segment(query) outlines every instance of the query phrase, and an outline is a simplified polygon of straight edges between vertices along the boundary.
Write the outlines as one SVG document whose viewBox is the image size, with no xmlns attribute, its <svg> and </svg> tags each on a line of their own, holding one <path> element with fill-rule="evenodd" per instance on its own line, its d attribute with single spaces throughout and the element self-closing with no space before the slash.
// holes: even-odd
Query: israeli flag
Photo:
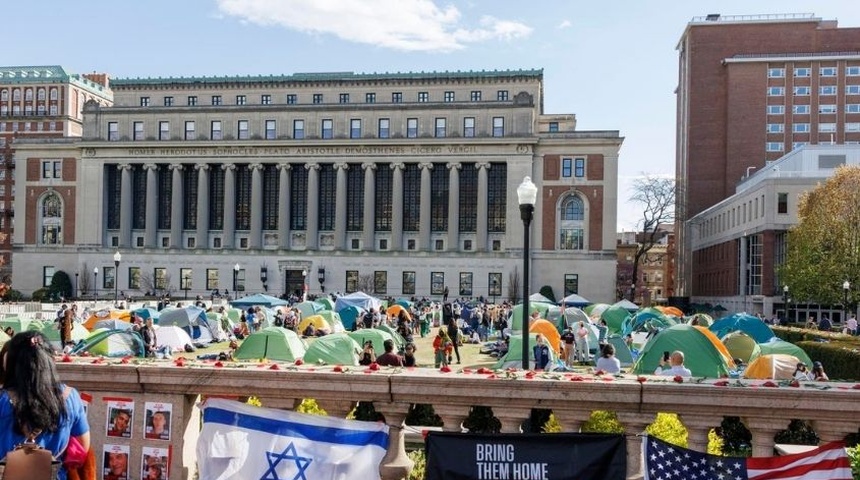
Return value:
<svg viewBox="0 0 860 480">
<path fill-rule="evenodd" d="M 380 422 L 366 422 L 297 413 L 284 410 L 263 408 L 223 399 L 208 399 L 203 408 L 203 425 L 197 445 L 199 480 L 307 480 L 380 479 L 379 468 L 388 446 L 388 426 Z"/>
</svg>

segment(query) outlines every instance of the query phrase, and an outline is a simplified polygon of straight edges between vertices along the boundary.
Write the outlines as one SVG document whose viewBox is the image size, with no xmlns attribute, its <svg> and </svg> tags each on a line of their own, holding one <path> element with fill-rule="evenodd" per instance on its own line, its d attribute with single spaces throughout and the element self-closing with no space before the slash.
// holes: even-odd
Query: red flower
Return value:
<svg viewBox="0 0 860 480">
<path fill-rule="evenodd" d="M 104 362 L 105 361 L 101 358 L 96 358 L 90 363 L 95 364 L 103 364 Z"/>
<path fill-rule="evenodd" d="M 278 370 L 281 368 L 277 365 L 279 364 L 272 364 L 269 369 L 274 370 Z"/>
<path fill-rule="evenodd" d="M 713 385 L 716 386 L 724 387 L 729 385 L 729 382 L 725 380 L 721 380 L 721 381 L 714 382 Z"/>
<path fill-rule="evenodd" d="M 222 362 L 220 361 L 216 361 L 214 364 L 214 365 L 216 368 L 220 368 L 224 366 Z"/>
<path fill-rule="evenodd" d="M 180 367 L 184 367 L 185 365 L 185 358 L 183 357 L 178 357 L 174 362 L 175 366 Z"/>
<path fill-rule="evenodd" d="M 526 372 L 525 374 L 525 378 L 530 379 L 534 378 L 537 372 L 529 370 L 531 371 Z"/>
<path fill-rule="evenodd" d="M 853 389 L 860 389 L 860 384 L 856 384 L 851 387 Z"/>
<path fill-rule="evenodd" d="M 126 356 L 121 359 L 120 363 L 125 364 L 131 363 L 130 362 L 131 356 Z"/>
<path fill-rule="evenodd" d="M 603 377 L 602 380 L 606 382 L 610 382 L 614 380 L 614 378 L 610 376 L 611 377 Z"/>
<path fill-rule="evenodd" d="M 794 379 L 788 384 L 792 387 L 800 387 L 800 384 L 798 380 L 796 379 Z"/>
<path fill-rule="evenodd" d="M 69 363 L 73 361 L 69 354 L 64 354 L 61 360 L 61 361 L 65 363 Z"/>
<path fill-rule="evenodd" d="M 600 376 L 600 375 L 604 375 L 606 372 L 602 370 L 597 370 L 595 373 L 595 375 Z"/>
<path fill-rule="evenodd" d="M 683 383 L 683 377 L 679 376 L 681 375 L 677 375 L 673 377 L 673 381 L 677 383 Z"/>
<path fill-rule="evenodd" d="M 375 362 L 374 362 L 369 365 L 369 369 L 374 371 L 378 371 L 380 368 L 379 364 Z"/>
<path fill-rule="evenodd" d="M 340 365 L 335 365 L 333 369 L 334 372 L 343 372 L 343 367 Z"/>
<path fill-rule="evenodd" d="M 304 362 L 303 361 L 301 358 L 295 360 L 295 365 L 299 365 L 297 366 L 303 365 Z"/>
<path fill-rule="evenodd" d="M 638 376 L 636 380 L 640 383 L 645 383 L 647 380 L 647 378 L 643 376 Z"/>
<path fill-rule="evenodd" d="M 485 367 L 482 367 L 477 370 L 478 375 L 479 374 L 492 374 L 495 373 L 491 370 Z"/>
<path fill-rule="evenodd" d="M 444 373 L 448 373 L 451 372 L 451 368 L 449 366 L 445 365 L 440 368 L 440 371 Z M 374 365 L 373 363 L 372 365 Z"/>
<path fill-rule="evenodd" d="M 463 368 L 461 373 L 468 374 L 472 373 L 471 369 L 467 368 Z"/>
<path fill-rule="evenodd" d="M 486 377 L 486 378 L 490 379 L 494 379 L 497 378 L 495 374 L 491 374 Z"/>
<path fill-rule="evenodd" d="M 773 388 L 778 387 L 778 384 L 775 383 L 771 381 L 766 381 L 768 382 L 765 382 L 760 386 Z"/>
<path fill-rule="evenodd" d="M 581 382 L 585 380 L 580 376 L 574 376 L 569 380 L 576 382 Z"/>
</svg>

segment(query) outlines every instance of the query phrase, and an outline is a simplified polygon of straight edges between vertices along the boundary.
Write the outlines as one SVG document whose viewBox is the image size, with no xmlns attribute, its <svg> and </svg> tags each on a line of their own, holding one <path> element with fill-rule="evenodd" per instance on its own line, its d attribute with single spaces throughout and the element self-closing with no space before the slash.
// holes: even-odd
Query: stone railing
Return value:
<svg viewBox="0 0 860 480">
<path fill-rule="evenodd" d="M 193 478 L 200 412 L 196 405 L 201 396 L 258 397 L 264 406 L 292 409 L 304 398 L 313 398 L 332 416 L 345 417 L 358 401 L 370 401 L 391 428 L 391 442 L 381 468 L 383 480 L 403 479 L 413 467 L 404 450 L 403 425 L 411 404 L 431 404 L 444 423 L 443 431 L 459 431 L 472 406 L 490 406 L 504 433 L 518 432 L 533 408 L 551 409 L 565 432 L 577 432 L 594 410 L 615 411 L 627 434 L 628 478 L 640 476 L 640 434 L 659 412 L 677 413 L 687 429 L 690 449 L 706 451 L 709 429 L 719 425 L 724 416 L 739 416 L 752 434 L 753 456 L 772 456 L 776 432 L 786 429 L 791 419 L 809 420 L 823 442 L 839 439 L 858 431 L 860 420 L 854 413 L 860 394 L 853 384 L 811 382 L 794 387 L 757 380 L 687 381 L 679 384 L 667 377 L 606 376 L 509 372 L 483 373 L 460 371 L 445 373 L 432 369 L 381 369 L 375 372 L 361 367 L 335 372 L 333 367 L 253 364 L 216 366 L 212 363 L 190 362 L 178 367 L 174 362 L 123 363 L 118 360 L 79 360 L 58 364 L 62 379 L 93 398 L 88 411 L 96 450 L 104 443 L 124 443 L 132 447 L 131 465 L 140 465 L 140 446 L 152 446 L 152 442 L 134 434 L 131 439 L 109 440 L 105 434 L 106 408 L 101 399 L 124 398 L 134 401 L 142 413 L 144 402 L 168 402 L 173 405 L 171 478 Z M 136 428 L 142 423 L 136 416 Z"/>
</svg>

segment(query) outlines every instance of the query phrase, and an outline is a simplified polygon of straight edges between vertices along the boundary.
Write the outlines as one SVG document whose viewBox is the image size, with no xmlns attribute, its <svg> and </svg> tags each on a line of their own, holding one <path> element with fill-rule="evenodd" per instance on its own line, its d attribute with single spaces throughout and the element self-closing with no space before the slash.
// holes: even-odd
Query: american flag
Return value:
<svg viewBox="0 0 860 480">
<path fill-rule="evenodd" d="M 852 480 L 853 478 L 844 442 L 833 442 L 804 453 L 774 457 L 725 457 L 703 453 L 676 446 L 650 436 L 643 441 L 643 452 L 645 460 L 645 480 L 825 480 Z"/>
</svg>

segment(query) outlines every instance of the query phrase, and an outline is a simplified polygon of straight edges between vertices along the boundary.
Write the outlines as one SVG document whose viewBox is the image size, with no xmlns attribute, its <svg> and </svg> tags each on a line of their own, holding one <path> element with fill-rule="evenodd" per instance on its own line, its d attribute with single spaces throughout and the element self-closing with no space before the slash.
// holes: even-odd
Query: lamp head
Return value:
<svg viewBox="0 0 860 480">
<path fill-rule="evenodd" d="M 318 269 L 318 280 L 321 284 L 325 282 L 325 268 L 322 267 Z"/>
<path fill-rule="evenodd" d="M 114 262 L 118 264 L 119 263 L 121 262 L 122 256 L 120 252 L 118 250 L 113 256 L 113 258 Z"/>
<path fill-rule="evenodd" d="M 234 271 L 238 273 L 241 268 L 240 265 L 237 263 L 236 263 L 233 268 Z"/>
<path fill-rule="evenodd" d="M 304 269 L 302 271 L 302 276 L 305 277 L 306 277 L 308 272 L 306 271 L 308 270 Z"/>
<path fill-rule="evenodd" d="M 537 186 L 532 182 L 530 177 L 526 176 L 521 184 L 518 186 L 517 191 L 518 200 L 520 205 L 535 205 L 537 196 Z"/>
<path fill-rule="evenodd" d="M 789 287 L 788 285 L 784 285 L 783 290 L 784 293 L 788 293 L 789 291 Z"/>
<path fill-rule="evenodd" d="M 844 290 L 848 291 L 850 288 L 850 282 L 847 280 L 845 280 L 842 286 Z"/>
</svg>

